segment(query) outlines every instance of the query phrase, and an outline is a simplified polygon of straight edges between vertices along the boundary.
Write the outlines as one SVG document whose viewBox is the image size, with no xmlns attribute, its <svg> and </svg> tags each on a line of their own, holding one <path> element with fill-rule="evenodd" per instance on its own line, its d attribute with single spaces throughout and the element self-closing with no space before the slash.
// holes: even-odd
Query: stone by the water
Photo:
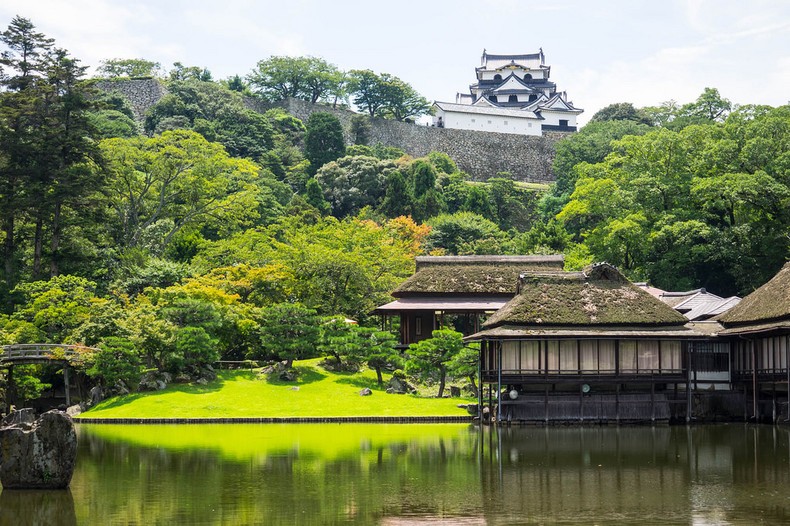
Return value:
<svg viewBox="0 0 790 526">
<path fill-rule="evenodd" d="M 34 422 L 24 421 L 0 427 L 0 481 L 4 489 L 62 489 L 68 487 L 73 474 L 77 450 L 77 439 L 73 422 L 67 414 L 53 409 L 45 413 Z M 13 412 L 4 422 L 15 414 Z"/>
</svg>

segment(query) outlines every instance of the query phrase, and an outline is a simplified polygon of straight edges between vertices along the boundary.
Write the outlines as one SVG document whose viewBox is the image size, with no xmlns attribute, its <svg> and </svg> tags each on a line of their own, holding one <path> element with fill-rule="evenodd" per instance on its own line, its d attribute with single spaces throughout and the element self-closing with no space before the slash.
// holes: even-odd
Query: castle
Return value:
<svg viewBox="0 0 790 526">
<path fill-rule="evenodd" d="M 568 101 L 566 92 L 557 92 L 555 83 L 549 80 L 551 67 L 546 65 L 543 51 L 541 48 L 537 54 L 497 55 L 489 54 L 484 50 L 481 59 L 481 66 L 476 68 L 477 82 L 471 85 L 468 93 L 457 93 L 456 103 L 434 102 L 434 126 L 445 128 L 539 136 L 547 132 L 576 132 L 576 116 L 583 112 Z"/>
</svg>

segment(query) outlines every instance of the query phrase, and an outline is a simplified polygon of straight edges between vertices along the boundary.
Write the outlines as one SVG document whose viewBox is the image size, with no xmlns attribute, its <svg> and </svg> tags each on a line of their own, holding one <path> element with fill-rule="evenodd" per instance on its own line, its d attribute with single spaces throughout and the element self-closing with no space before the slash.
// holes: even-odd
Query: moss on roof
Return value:
<svg viewBox="0 0 790 526">
<path fill-rule="evenodd" d="M 506 324 L 525 326 L 577 326 L 596 325 L 651 326 L 684 325 L 687 320 L 680 314 L 647 292 L 634 285 L 612 266 L 607 264 L 598 264 L 587 267 L 583 272 L 532 272 L 523 274 L 519 283 L 519 293 L 485 323 L 484 327 L 494 327 Z"/>
<path fill-rule="evenodd" d="M 726 326 L 746 324 L 786 318 L 790 318 L 790 262 L 787 262 L 774 277 L 762 286 L 744 298 L 738 305 L 716 318 Z"/>
<path fill-rule="evenodd" d="M 452 294 L 456 295 L 469 294 L 515 294 L 520 274 L 526 271 L 548 270 L 558 270 L 562 268 L 562 256 L 536 257 L 518 257 L 496 256 L 491 257 L 471 256 L 445 256 L 441 257 L 417 257 L 417 272 L 400 285 L 392 294 L 395 298 L 417 294 Z"/>
</svg>

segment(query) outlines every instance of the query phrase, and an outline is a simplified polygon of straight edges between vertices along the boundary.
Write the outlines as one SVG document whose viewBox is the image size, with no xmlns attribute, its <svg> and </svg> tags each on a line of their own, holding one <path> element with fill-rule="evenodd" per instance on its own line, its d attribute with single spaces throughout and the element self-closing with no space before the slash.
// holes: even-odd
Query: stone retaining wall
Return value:
<svg viewBox="0 0 790 526">
<path fill-rule="evenodd" d="M 547 132 L 543 137 L 439 128 L 378 118 L 370 118 L 370 144 L 378 143 L 399 148 L 416 157 L 423 156 L 434 150 L 448 154 L 460 168 L 476 180 L 485 180 L 502 172 L 509 172 L 512 179 L 519 181 L 548 183 L 554 180 L 552 169 L 555 143 L 567 134 L 560 132 Z M 101 89 L 120 93 L 128 98 L 138 119 L 142 120 L 147 109 L 166 93 L 166 89 L 155 79 L 101 81 L 98 85 Z M 306 121 L 313 112 L 320 111 L 329 112 L 337 116 L 343 126 L 347 143 L 351 143 L 351 120 L 357 114 L 350 111 L 293 99 L 277 104 L 301 120 Z M 265 111 L 272 106 L 257 99 L 246 99 L 245 102 L 250 109 L 261 112 Z"/>
</svg>

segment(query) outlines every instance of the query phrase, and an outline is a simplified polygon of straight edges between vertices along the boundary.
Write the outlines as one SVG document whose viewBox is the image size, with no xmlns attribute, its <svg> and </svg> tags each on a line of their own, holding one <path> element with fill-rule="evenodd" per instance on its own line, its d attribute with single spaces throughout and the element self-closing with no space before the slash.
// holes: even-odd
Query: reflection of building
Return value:
<svg viewBox="0 0 790 526">
<path fill-rule="evenodd" d="M 563 256 L 448 256 L 432 257 L 417 257 L 415 274 L 399 286 L 392 294 L 396 300 L 378 308 L 375 312 L 384 316 L 400 318 L 401 345 L 406 345 L 431 337 L 431 332 L 443 326 L 451 326 L 467 335 L 478 330 L 481 319 L 505 305 L 515 294 L 519 274 L 525 270 L 561 270 L 563 266 Z"/>
<path fill-rule="evenodd" d="M 434 126 L 450 128 L 526 135 L 542 135 L 544 131 L 576 132 L 576 118 L 583 110 L 574 107 L 564 92 L 557 92 L 555 83 L 549 80 L 551 67 L 546 65 L 542 48 L 537 54 L 494 55 L 483 52 L 480 67 L 476 68 L 476 82 L 470 86 L 469 94 L 458 94 L 455 103 L 434 102 Z"/>
<path fill-rule="evenodd" d="M 495 387 L 500 419 L 523 421 L 624 421 L 667 420 L 671 417 L 670 402 L 678 399 L 678 385 L 687 386 L 688 376 L 684 358 L 690 341 L 707 338 L 705 334 L 686 325 L 687 320 L 672 308 L 630 282 L 612 266 L 604 263 L 591 266 L 580 272 L 523 272 L 520 277 L 517 295 L 484 323 L 483 330 L 469 338 L 481 342 L 481 384 Z"/>
</svg>

